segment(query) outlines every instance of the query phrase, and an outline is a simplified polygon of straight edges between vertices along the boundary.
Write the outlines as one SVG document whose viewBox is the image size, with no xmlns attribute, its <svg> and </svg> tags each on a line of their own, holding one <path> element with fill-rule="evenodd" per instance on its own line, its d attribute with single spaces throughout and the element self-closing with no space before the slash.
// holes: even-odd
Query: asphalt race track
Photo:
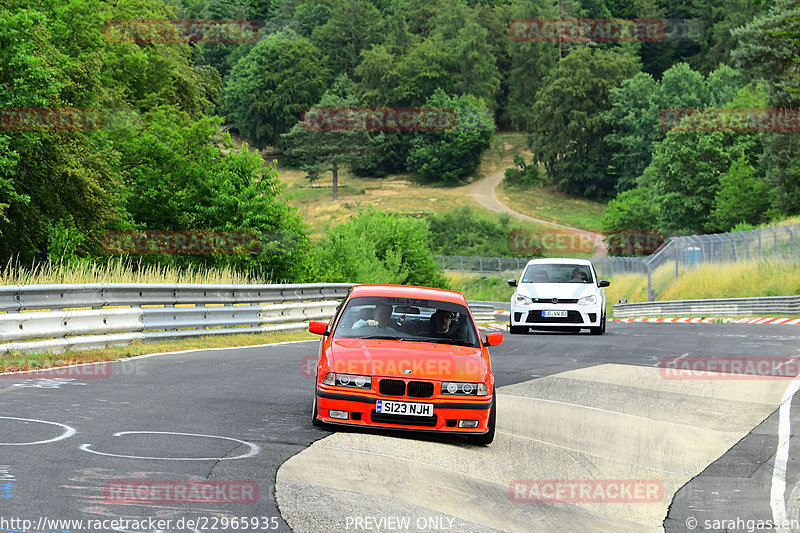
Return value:
<svg viewBox="0 0 800 533">
<path fill-rule="evenodd" d="M 318 349 L 314 342 L 169 354 L 114 363 L 103 375 L 55 378 L 0 377 L 0 532 L 164 531 L 747 531 L 749 521 L 800 518 L 800 445 L 791 437 L 800 423 L 800 410 L 792 408 L 792 379 L 666 379 L 657 365 L 663 357 L 800 357 L 800 327 L 779 325 L 609 323 L 606 336 L 542 333 L 506 336 L 504 344 L 491 350 L 498 389 L 498 436 L 490 447 L 476 447 L 456 439 L 418 438 L 387 433 L 329 432 L 312 427 L 310 417 L 313 382 L 305 370 Z M 663 493 L 646 501 L 527 501 L 512 489 L 519 480 L 637 480 L 657 483 Z M 151 499 L 113 491 L 118 486 L 186 486 L 186 482 L 210 480 L 228 489 L 194 503 L 151 494 Z M 247 518 L 247 522 L 231 523 L 231 517 Z M 55 520 L 84 521 L 57 524 Z"/>
</svg>

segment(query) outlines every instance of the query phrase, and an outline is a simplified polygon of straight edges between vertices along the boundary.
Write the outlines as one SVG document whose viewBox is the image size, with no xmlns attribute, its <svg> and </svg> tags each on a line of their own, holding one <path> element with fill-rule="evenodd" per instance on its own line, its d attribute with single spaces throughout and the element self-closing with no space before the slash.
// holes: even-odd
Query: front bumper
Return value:
<svg viewBox="0 0 800 533">
<path fill-rule="evenodd" d="M 512 304 L 510 310 L 510 325 L 515 326 L 544 327 L 578 327 L 582 328 L 599 327 L 602 319 L 602 307 L 598 305 L 581 306 L 576 304 L 557 305 L 537 303 L 529 305 Z M 542 317 L 542 311 L 567 311 L 567 317 Z"/>
<path fill-rule="evenodd" d="M 493 397 L 489 395 L 474 400 L 459 398 L 427 398 L 393 397 L 370 394 L 356 394 L 328 391 L 317 388 L 316 393 L 318 419 L 324 423 L 357 427 L 377 427 L 391 429 L 469 434 L 473 435 L 487 433 L 488 423 Z M 419 403 L 434 403 L 433 417 L 412 417 L 397 415 L 382 415 L 375 412 L 377 399 Z M 330 410 L 345 411 L 350 415 L 347 420 L 332 418 L 328 415 Z M 477 428 L 458 428 L 458 420 L 478 420 Z"/>
</svg>

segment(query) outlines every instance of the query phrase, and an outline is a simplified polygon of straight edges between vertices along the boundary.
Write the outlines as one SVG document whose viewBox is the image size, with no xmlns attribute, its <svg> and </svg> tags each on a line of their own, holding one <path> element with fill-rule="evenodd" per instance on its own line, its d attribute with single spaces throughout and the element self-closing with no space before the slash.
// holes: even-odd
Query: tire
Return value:
<svg viewBox="0 0 800 533">
<path fill-rule="evenodd" d="M 514 326 L 510 324 L 509 325 L 509 334 L 526 334 L 529 332 L 529 328 L 526 326 Z"/>
<path fill-rule="evenodd" d="M 601 319 L 600 327 L 596 327 L 590 328 L 590 331 L 592 335 L 602 335 L 605 333 L 606 329 L 606 318 L 604 314 Z"/>
<path fill-rule="evenodd" d="M 469 438 L 469 443 L 477 445 L 488 445 L 492 443 L 495 435 L 496 415 L 496 399 L 493 398 L 488 425 L 488 432 L 484 434 L 471 436 Z"/>
<path fill-rule="evenodd" d="M 316 427 L 323 427 L 326 425 L 318 419 L 317 404 L 317 399 L 315 393 L 312 411 L 312 425 Z"/>
</svg>

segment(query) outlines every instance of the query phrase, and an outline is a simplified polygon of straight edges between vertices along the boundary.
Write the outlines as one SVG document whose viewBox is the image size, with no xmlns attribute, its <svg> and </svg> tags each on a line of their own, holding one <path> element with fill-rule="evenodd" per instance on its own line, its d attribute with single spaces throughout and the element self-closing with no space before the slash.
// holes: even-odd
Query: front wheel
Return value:
<svg viewBox="0 0 800 533">
<path fill-rule="evenodd" d="M 312 412 L 312 425 L 316 427 L 324 427 L 324 423 L 318 419 L 317 402 L 316 394 L 315 394 L 313 403 Z"/>
<path fill-rule="evenodd" d="M 495 435 L 496 415 L 496 398 L 493 398 L 489 419 L 488 424 L 488 430 L 485 434 L 470 436 L 469 439 L 470 443 L 478 445 L 488 445 L 492 443 Z"/>
<path fill-rule="evenodd" d="M 606 318 L 604 314 L 603 315 L 599 327 L 594 327 L 589 329 L 592 335 L 602 335 L 605 333 L 606 329 Z"/>
</svg>

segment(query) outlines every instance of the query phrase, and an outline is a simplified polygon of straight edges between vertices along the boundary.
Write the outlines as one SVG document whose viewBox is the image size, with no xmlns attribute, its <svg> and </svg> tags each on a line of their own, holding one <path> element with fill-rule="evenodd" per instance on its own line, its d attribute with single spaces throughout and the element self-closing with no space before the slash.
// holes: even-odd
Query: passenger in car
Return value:
<svg viewBox="0 0 800 533">
<path fill-rule="evenodd" d="M 360 319 L 353 324 L 352 329 L 360 328 L 364 326 L 377 327 L 390 328 L 394 329 L 390 323 L 390 319 L 392 314 L 393 309 L 392 305 L 386 304 L 377 304 L 373 312 L 373 319 Z"/>
</svg>

